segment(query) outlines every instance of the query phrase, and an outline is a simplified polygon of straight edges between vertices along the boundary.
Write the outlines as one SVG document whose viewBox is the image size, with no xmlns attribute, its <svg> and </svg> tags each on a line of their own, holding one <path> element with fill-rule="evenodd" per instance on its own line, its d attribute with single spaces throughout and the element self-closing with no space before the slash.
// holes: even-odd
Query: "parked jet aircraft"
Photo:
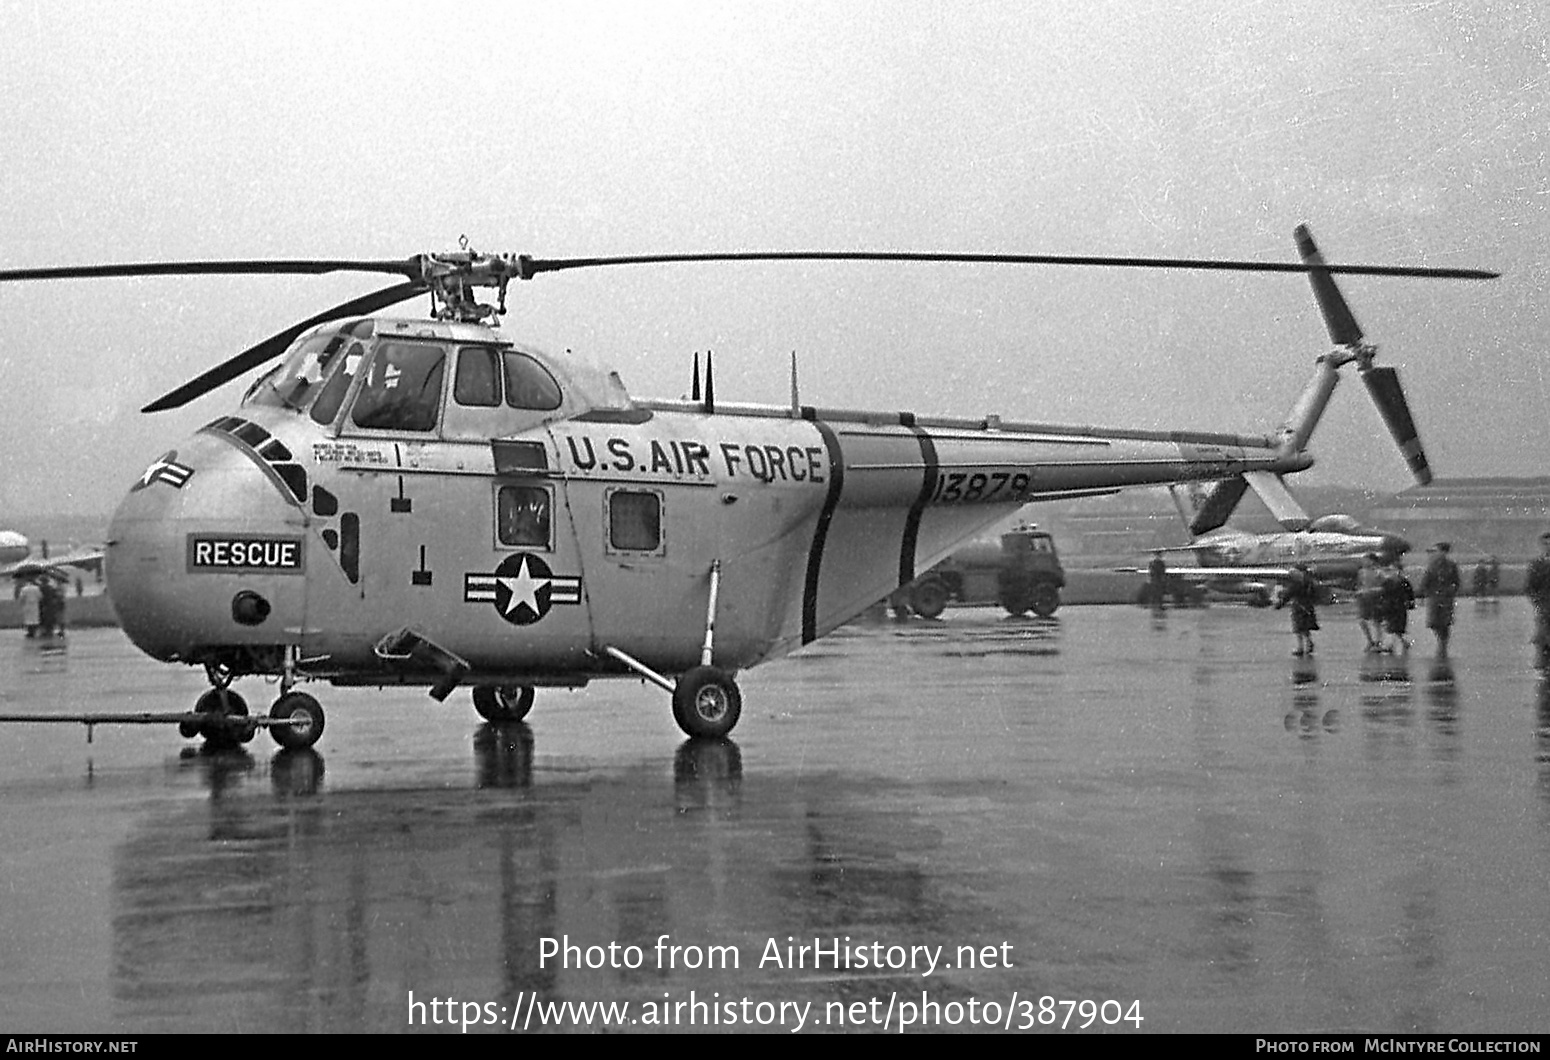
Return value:
<svg viewBox="0 0 1550 1060">
<path fill-rule="evenodd" d="M 1349 515 L 1337 514 L 1310 520 L 1304 515 L 1291 521 L 1300 523 L 1302 528 L 1260 533 L 1225 527 L 1195 537 L 1189 544 L 1161 549 L 1163 553 L 1188 553 L 1194 556 L 1197 566 L 1169 566 L 1168 576 L 1203 585 L 1216 592 L 1243 597 L 1256 604 L 1269 604 L 1275 584 L 1287 579 L 1296 563 L 1306 563 L 1323 586 L 1353 590 L 1364 557 L 1372 553 L 1389 559 L 1409 551 L 1410 543 L 1400 536 L 1374 529 L 1364 529 Z M 1203 504 L 1202 492 L 1185 484 L 1169 487 L 1187 527 Z"/>
<path fill-rule="evenodd" d="M 249 389 L 241 407 L 165 450 L 135 482 L 113 518 L 106 558 L 110 592 L 126 635 L 155 659 L 203 667 L 212 687 L 189 713 L 163 717 L 214 743 L 250 739 L 261 724 L 285 747 L 310 746 L 324 729 L 323 707 L 297 684 L 426 685 L 436 699 L 469 684 L 477 711 L 497 721 L 524 717 L 539 686 L 578 686 L 603 677 L 641 677 L 671 693 L 675 721 L 691 737 L 725 736 L 741 714 L 735 672 L 813 642 L 1029 501 L 1095 495 L 1129 487 L 1306 469 L 1306 435 L 1342 367 L 1352 363 L 1373 386 L 1372 349 L 1338 339 L 1284 425 L 1271 434 L 1111 429 L 845 409 L 717 404 L 708 362 L 704 394 L 687 401 L 634 399 L 615 375 L 507 338 L 488 322 L 504 310 L 508 282 L 576 268 L 700 261 L 866 260 L 1302 272 L 1332 290 L 1332 273 L 1489 278 L 1481 271 L 1325 264 L 1299 228 L 1302 264 L 1027 255 L 798 252 L 552 259 L 460 252 L 390 261 L 191 262 L 0 270 L 0 281 L 121 276 L 358 271 L 399 275 L 403 281 L 332 308 L 263 341 L 147 406 L 147 412 L 181 405 L 282 355 L 283 361 Z M 252 718 L 231 683 L 249 674 L 279 677 L 280 695 L 265 719 Z M 420 293 L 431 296 L 431 320 L 375 315 Z M 1379 397 L 1408 422 L 1397 382 Z M 494 288 L 496 306 L 477 303 L 476 288 Z"/>
</svg>

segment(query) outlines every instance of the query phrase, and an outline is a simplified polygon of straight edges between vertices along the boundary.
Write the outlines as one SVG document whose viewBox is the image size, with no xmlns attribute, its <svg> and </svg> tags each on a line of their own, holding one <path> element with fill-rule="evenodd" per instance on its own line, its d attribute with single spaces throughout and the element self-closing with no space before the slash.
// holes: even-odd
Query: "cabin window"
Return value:
<svg viewBox="0 0 1550 1060">
<path fill-rule="evenodd" d="M 533 486 L 501 486 L 498 492 L 497 505 L 498 540 L 502 546 L 534 547 L 549 550 L 551 540 L 551 498 L 548 488 Z"/>
<path fill-rule="evenodd" d="M 495 407 L 501 403 L 500 372 L 500 360 L 497 350 L 484 347 L 465 347 L 459 351 L 454 387 L 454 399 L 459 405 L 475 407 Z"/>
<path fill-rule="evenodd" d="M 656 492 L 621 490 L 610 491 L 607 497 L 609 533 L 609 545 L 616 550 L 656 552 L 662 548 L 661 518 L 661 498 Z"/>
<path fill-rule="evenodd" d="M 507 351 L 504 356 L 505 396 L 506 402 L 511 408 L 545 411 L 560 408 L 562 397 L 559 384 L 543 365 L 527 355 L 514 351 Z"/>
<path fill-rule="evenodd" d="M 352 418 L 357 427 L 410 431 L 430 431 L 436 427 L 443 382 L 445 353 L 441 346 L 389 340 L 379 345 L 364 382 L 354 402 Z"/>
</svg>

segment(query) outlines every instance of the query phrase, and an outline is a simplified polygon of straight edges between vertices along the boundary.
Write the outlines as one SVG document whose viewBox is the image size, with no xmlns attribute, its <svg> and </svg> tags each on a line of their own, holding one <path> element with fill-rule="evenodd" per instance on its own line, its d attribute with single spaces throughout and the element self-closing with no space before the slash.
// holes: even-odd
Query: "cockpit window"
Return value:
<svg viewBox="0 0 1550 1060">
<path fill-rule="evenodd" d="M 312 399 L 338 361 L 338 354 L 348 340 L 348 335 L 333 333 L 317 335 L 303 343 L 293 351 L 279 370 L 264 377 L 251 393 L 251 399 L 255 404 L 279 405 L 298 410 L 303 409 Z"/>
<path fill-rule="evenodd" d="M 465 347 L 459 351 L 454 387 L 454 399 L 460 406 L 491 407 L 498 406 L 501 400 L 500 381 L 500 364 L 498 351 L 485 347 Z"/>
<path fill-rule="evenodd" d="M 531 357 L 516 351 L 507 351 L 504 356 L 505 399 L 508 406 L 519 409 L 549 411 L 560 407 L 562 399 L 560 387 L 548 370 Z"/>
<path fill-rule="evenodd" d="M 409 342 L 387 341 L 378 346 L 367 376 L 355 400 L 351 415 L 356 426 L 373 429 L 428 431 L 436 427 L 444 374 L 445 351 L 439 346 Z"/>
<path fill-rule="evenodd" d="M 352 342 L 342 359 L 342 366 L 327 380 L 310 410 L 311 417 L 320 424 L 329 425 L 335 418 L 364 356 L 364 346 L 359 342 Z"/>
</svg>

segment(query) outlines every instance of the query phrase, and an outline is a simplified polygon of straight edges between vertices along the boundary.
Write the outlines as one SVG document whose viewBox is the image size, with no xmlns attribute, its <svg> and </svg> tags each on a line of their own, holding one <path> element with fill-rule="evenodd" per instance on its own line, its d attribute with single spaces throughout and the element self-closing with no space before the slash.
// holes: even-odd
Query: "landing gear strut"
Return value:
<svg viewBox="0 0 1550 1060">
<path fill-rule="evenodd" d="M 712 563 L 710 571 L 705 636 L 699 665 L 682 674 L 675 683 L 615 646 L 605 644 L 603 652 L 638 673 L 645 679 L 671 693 L 675 721 L 689 737 L 703 739 L 719 739 L 727 736 L 738 722 L 741 710 L 741 694 L 730 672 L 713 665 L 715 620 L 720 580 L 720 559 Z"/>
</svg>

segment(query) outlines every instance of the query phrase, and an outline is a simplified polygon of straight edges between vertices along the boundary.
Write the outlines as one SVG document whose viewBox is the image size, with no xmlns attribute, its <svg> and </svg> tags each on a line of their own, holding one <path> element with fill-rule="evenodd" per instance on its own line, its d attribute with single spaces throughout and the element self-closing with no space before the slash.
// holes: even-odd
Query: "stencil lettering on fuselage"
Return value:
<svg viewBox="0 0 1550 1060">
<path fill-rule="evenodd" d="M 582 476 L 636 477 L 646 481 L 710 481 L 719 474 L 727 479 L 752 479 L 765 483 L 826 484 L 828 460 L 824 447 L 768 444 L 719 443 L 714 450 L 700 441 L 689 439 L 635 439 L 617 436 L 595 438 L 588 435 L 566 435 L 561 455 L 568 460 L 569 470 Z"/>
</svg>

